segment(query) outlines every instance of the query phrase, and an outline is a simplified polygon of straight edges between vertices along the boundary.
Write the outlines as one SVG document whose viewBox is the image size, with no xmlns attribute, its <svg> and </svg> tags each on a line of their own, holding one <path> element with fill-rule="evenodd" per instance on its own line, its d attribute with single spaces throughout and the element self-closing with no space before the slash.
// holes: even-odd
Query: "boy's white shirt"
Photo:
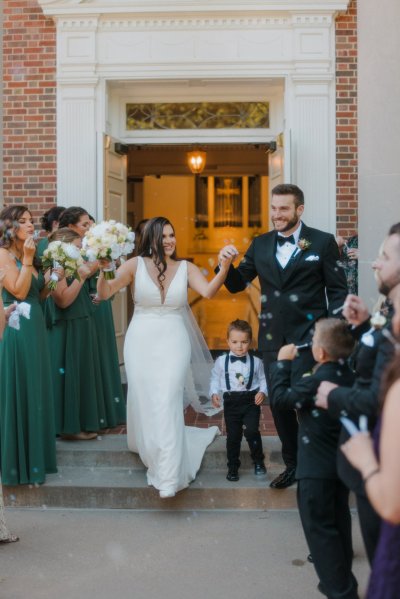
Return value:
<svg viewBox="0 0 400 599">
<path fill-rule="evenodd" d="M 230 391 L 247 391 L 246 386 L 248 382 L 250 374 L 250 358 L 248 352 L 246 355 L 246 363 L 239 361 L 232 362 L 228 359 L 228 366 L 229 380 L 231 388 Z M 226 391 L 225 369 L 226 353 L 217 358 L 211 373 L 210 388 L 209 393 L 210 397 L 215 394 L 220 395 Z M 263 364 L 258 357 L 254 356 L 254 371 L 252 384 L 249 390 L 253 390 L 257 389 L 267 395 L 267 387 Z M 229 352 L 229 356 L 236 356 L 233 352 Z"/>
</svg>

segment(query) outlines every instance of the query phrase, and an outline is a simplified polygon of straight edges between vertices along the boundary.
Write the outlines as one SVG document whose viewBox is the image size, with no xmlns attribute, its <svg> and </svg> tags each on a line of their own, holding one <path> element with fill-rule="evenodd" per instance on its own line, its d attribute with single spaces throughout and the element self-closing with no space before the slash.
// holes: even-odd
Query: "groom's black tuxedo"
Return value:
<svg viewBox="0 0 400 599">
<path fill-rule="evenodd" d="M 302 344 L 311 340 L 310 332 L 317 320 L 332 314 L 332 310 L 342 305 L 348 292 L 344 270 L 340 265 L 339 250 L 333 235 L 308 227 L 303 222 L 299 238 L 308 242 L 308 249 L 297 251 L 283 270 L 276 258 L 277 233 L 273 231 L 256 237 L 251 244 L 238 268 L 231 267 L 226 280 L 225 285 L 232 294 L 243 290 L 258 275 L 261 287 L 261 316 L 258 348 L 262 351 L 278 351 L 283 344 L 290 343 Z"/>
<path fill-rule="evenodd" d="M 299 236 L 305 249 L 298 248 L 293 254 L 286 267 L 282 268 L 276 257 L 277 245 L 277 232 L 273 231 L 259 236 L 254 239 L 238 267 L 230 267 L 225 285 L 231 293 L 236 293 L 245 289 L 247 284 L 258 276 L 261 288 L 261 309 L 258 347 L 263 353 L 265 372 L 270 389 L 269 364 L 274 361 L 281 346 L 288 343 L 303 344 L 311 341 L 311 332 L 316 321 L 320 318 L 333 315 L 333 311 L 344 303 L 347 293 L 347 285 L 344 271 L 340 264 L 339 252 L 334 235 L 306 226 L 303 222 Z M 270 403 L 276 427 L 282 443 L 282 455 L 287 467 L 292 468 L 296 466 L 297 456 L 297 423 L 295 412 L 282 412 L 274 409 L 274 399 L 270 396 Z M 314 365 L 310 349 L 302 350 L 292 366 L 292 384 Z"/>
</svg>

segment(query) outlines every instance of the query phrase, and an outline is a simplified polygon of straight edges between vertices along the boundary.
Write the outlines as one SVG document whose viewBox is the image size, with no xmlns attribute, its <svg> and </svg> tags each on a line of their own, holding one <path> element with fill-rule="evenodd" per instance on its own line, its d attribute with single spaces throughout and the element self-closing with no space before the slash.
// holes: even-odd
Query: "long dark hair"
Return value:
<svg viewBox="0 0 400 599">
<path fill-rule="evenodd" d="M 53 223 L 58 222 L 61 214 L 66 210 L 65 207 L 59 206 L 55 206 L 50 209 L 46 211 L 40 219 L 41 223 L 42 229 L 50 233 L 52 232 L 53 228 Z"/>
<path fill-rule="evenodd" d="M 165 271 L 167 267 L 163 243 L 163 231 L 165 226 L 169 224 L 175 233 L 172 223 L 166 217 L 156 217 L 151 219 L 145 224 L 140 240 L 138 250 L 138 255 L 144 257 L 149 257 L 154 263 L 159 273 L 157 277 L 159 282 L 160 287 L 163 291 L 164 289 L 163 283 L 165 279 Z M 176 249 L 171 256 L 172 260 L 177 260 Z"/>
<path fill-rule="evenodd" d="M 12 241 L 15 236 L 15 233 L 18 228 L 18 221 L 26 211 L 32 216 L 32 214 L 26 205 L 11 205 L 2 209 L 0 216 L 0 247 L 9 249 L 12 244 Z"/>
<path fill-rule="evenodd" d="M 61 214 L 59 218 L 59 228 L 67 227 L 69 225 L 76 225 L 79 221 L 81 217 L 86 215 L 89 216 L 89 214 L 84 208 L 78 207 L 69 207 L 64 210 Z"/>
</svg>

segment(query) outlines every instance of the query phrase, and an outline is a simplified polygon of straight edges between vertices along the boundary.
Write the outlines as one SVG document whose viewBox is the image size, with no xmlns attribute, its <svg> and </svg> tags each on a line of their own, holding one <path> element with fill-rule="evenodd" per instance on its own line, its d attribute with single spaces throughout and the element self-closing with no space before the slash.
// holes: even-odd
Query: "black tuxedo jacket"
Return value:
<svg viewBox="0 0 400 599">
<path fill-rule="evenodd" d="M 336 457 L 341 426 L 340 421 L 330 417 L 326 410 L 322 410 L 315 407 L 315 397 L 320 383 L 325 380 L 338 384 L 351 385 L 354 380 L 354 375 L 347 364 L 341 364 L 337 362 L 330 362 L 317 366 L 311 375 L 305 376 L 291 387 L 291 360 L 281 360 L 270 365 L 271 386 L 275 409 L 285 410 L 296 409 L 299 423 L 298 440 L 298 457 L 296 473 L 296 478 L 337 479 Z"/>
<path fill-rule="evenodd" d="M 259 236 L 254 239 L 237 269 L 231 266 L 225 284 L 226 288 L 233 293 L 244 290 L 247 284 L 258 276 L 261 288 L 261 310 L 258 348 L 262 351 L 277 351 L 283 344 L 292 343 L 300 344 L 310 341 L 310 331 L 318 319 L 332 314 L 332 310 L 339 307 L 343 304 L 347 294 L 347 285 L 344 271 L 340 263 L 338 247 L 333 235 L 307 226 L 303 222 L 300 237 L 309 243 L 308 249 L 298 251 L 296 255 L 290 259 L 285 269 L 281 268 L 276 258 L 277 233 L 273 231 Z"/>
<path fill-rule="evenodd" d="M 332 418 L 339 419 L 342 414 L 346 414 L 358 426 L 359 415 L 364 415 L 368 417 L 369 430 L 373 430 L 376 422 L 379 410 L 379 403 L 382 375 L 386 367 L 390 363 L 394 353 L 394 347 L 390 340 L 385 337 L 381 330 L 377 330 L 371 333 L 368 344 L 361 342 L 358 348 L 355 362 L 356 376 L 355 382 L 352 387 L 340 386 L 330 392 L 328 398 L 328 412 Z M 349 489 L 360 495 L 365 495 L 365 487 L 360 472 L 349 463 L 343 452 L 339 451 L 337 457 L 337 465 L 339 476 Z M 338 444 L 344 444 L 350 436 L 343 426 Z"/>
</svg>

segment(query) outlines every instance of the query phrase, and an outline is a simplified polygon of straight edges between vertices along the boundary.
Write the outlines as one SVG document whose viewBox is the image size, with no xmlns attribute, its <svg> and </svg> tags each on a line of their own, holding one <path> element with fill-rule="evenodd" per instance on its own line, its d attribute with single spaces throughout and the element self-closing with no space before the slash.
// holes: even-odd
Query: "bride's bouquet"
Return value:
<svg viewBox="0 0 400 599">
<path fill-rule="evenodd" d="M 52 269 L 63 268 L 66 278 L 74 278 L 80 280 L 78 270 L 84 263 L 80 250 L 75 245 L 58 240 L 56 241 L 50 242 L 42 257 L 42 263 L 44 270 Z M 52 291 L 56 289 L 59 278 L 58 274 L 52 271 L 48 285 L 48 289 Z"/>
<path fill-rule="evenodd" d="M 104 277 L 109 280 L 115 278 L 115 261 L 133 252 L 135 235 L 130 228 L 114 220 L 109 220 L 93 226 L 86 233 L 82 241 L 82 252 L 89 261 L 102 260 L 109 260 L 111 263 L 109 268 L 103 269 Z"/>
</svg>

